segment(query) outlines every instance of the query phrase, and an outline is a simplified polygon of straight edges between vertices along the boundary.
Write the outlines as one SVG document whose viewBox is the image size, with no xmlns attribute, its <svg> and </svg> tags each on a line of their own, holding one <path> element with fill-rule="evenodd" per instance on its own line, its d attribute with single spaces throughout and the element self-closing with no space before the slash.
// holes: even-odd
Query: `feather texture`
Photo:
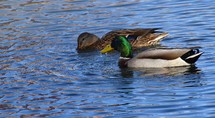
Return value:
<svg viewBox="0 0 215 118">
<path fill-rule="evenodd" d="M 111 41 L 117 36 L 124 36 L 129 38 L 130 39 L 129 41 L 132 46 L 133 49 L 140 48 L 145 46 L 149 46 L 157 44 L 164 38 L 169 34 L 157 30 L 161 29 L 159 28 L 138 28 L 136 29 L 124 29 L 111 31 L 104 35 L 101 39 L 97 36 L 93 34 L 86 32 L 83 33 L 79 35 L 77 42 L 78 42 L 77 49 L 79 51 L 83 50 L 96 49 L 100 50 L 104 48 L 106 45 L 111 44 Z"/>
<path fill-rule="evenodd" d="M 126 37 L 120 36 L 113 39 L 111 45 L 112 48 L 120 52 L 121 54 L 119 59 L 119 63 L 118 63 L 121 68 L 128 67 L 136 68 L 140 67 L 157 68 L 167 67 L 184 66 L 189 65 L 195 63 L 202 54 L 202 52 L 200 52 L 198 48 L 165 48 L 149 49 L 142 52 L 133 57 L 131 45 L 129 45 L 127 40 Z M 101 51 L 103 53 L 105 53 L 106 48 Z"/>
</svg>

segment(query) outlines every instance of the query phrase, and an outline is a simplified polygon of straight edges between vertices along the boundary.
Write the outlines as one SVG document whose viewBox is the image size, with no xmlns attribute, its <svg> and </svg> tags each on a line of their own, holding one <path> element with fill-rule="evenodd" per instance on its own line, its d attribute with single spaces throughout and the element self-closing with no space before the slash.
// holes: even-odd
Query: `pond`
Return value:
<svg viewBox="0 0 215 118">
<path fill-rule="evenodd" d="M 98 0 L 21 0 L 17 1 L 11 0 L 0 0 L 0 89 L 0 117 L 7 117 L 98 117 L 204 117 L 215 117 L 215 74 L 215 19 L 215 0 L 165 0 L 161 1 L 153 0 L 121 0 L 117 1 L 111 0 L 106 1 Z M 163 40 L 159 46 L 176 48 L 201 46 L 200 50 L 204 52 L 194 66 L 185 67 L 152 69 L 143 68 L 141 69 L 120 69 L 117 64 L 119 56 L 118 52 L 113 52 L 103 55 L 99 51 L 95 51 L 84 53 L 77 53 L 76 49 L 78 35 L 83 32 L 90 32 L 100 36 L 112 30 L 128 28 L 158 28 L 162 28 L 161 31 L 168 32 L 169 36 Z"/>
</svg>

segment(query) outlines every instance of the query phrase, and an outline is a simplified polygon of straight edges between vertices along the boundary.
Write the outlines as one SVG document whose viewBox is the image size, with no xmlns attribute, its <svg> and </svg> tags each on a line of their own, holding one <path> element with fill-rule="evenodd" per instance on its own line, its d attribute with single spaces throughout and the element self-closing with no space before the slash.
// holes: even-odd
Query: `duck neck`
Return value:
<svg viewBox="0 0 215 118">
<path fill-rule="evenodd" d="M 99 50 L 103 49 L 105 46 L 109 44 L 110 43 L 102 38 L 98 38 L 100 39 L 98 40 L 94 43 L 96 45 Z"/>
<path fill-rule="evenodd" d="M 96 37 L 97 39 L 93 41 L 92 40 L 92 45 L 90 46 L 95 46 L 99 44 L 100 42 L 100 38 L 98 37 Z"/>
<path fill-rule="evenodd" d="M 128 63 L 127 62 L 132 58 L 120 57 L 118 62 L 118 66 L 121 68 L 125 68 L 128 67 Z"/>
<path fill-rule="evenodd" d="M 120 56 L 118 64 L 120 68 L 124 68 L 127 67 L 128 62 L 127 64 L 127 62 L 132 58 L 133 58 L 133 54 L 132 49 L 130 45 L 126 46 L 124 44 L 123 48 L 121 48 L 119 49 L 121 53 Z"/>
<path fill-rule="evenodd" d="M 132 48 L 129 46 L 124 46 L 124 47 L 119 49 L 121 54 L 120 55 L 121 58 L 132 58 L 133 56 Z"/>
<path fill-rule="evenodd" d="M 125 52 L 127 53 L 122 52 L 120 56 L 120 58 L 129 58 L 129 59 L 133 57 L 133 56 L 132 52 Z"/>
</svg>

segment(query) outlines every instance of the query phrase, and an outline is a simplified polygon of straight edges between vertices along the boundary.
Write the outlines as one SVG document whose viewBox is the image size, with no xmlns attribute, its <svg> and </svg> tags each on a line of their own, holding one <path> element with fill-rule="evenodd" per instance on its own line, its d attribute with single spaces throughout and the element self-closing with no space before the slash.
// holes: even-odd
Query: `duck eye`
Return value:
<svg viewBox="0 0 215 118">
<path fill-rule="evenodd" d="M 82 38 L 82 42 L 83 41 L 87 38 L 83 37 L 85 38 Z"/>
</svg>

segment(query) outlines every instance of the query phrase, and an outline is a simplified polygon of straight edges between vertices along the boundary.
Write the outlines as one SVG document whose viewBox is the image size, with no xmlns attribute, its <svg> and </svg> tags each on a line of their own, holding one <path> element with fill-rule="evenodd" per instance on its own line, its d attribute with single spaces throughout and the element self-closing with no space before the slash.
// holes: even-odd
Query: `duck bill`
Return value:
<svg viewBox="0 0 215 118">
<path fill-rule="evenodd" d="M 104 49 L 100 51 L 102 54 L 109 52 L 113 50 L 115 50 L 110 46 L 112 45 L 107 45 Z"/>
</svg>

